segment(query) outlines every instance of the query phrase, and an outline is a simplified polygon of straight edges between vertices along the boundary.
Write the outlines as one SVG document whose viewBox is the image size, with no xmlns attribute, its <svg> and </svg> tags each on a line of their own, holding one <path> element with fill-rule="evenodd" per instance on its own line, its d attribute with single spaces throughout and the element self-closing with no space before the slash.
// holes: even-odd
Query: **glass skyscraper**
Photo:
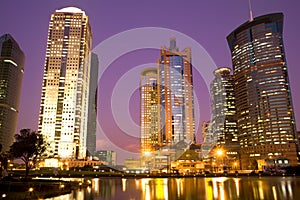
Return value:
<svg viewBox="0 0 300 200">
<path fill-rule="evenodd" d="M 66 159 L 78 159 L 86 157 L 87 145 L 87 128 L 89 96 L 92 35 L 88 17 L 81 9 L 73 7 L 68 7 L 56 11 L 51 17 L 48 34 L 46 58 L 45 61 L 43 82 L 38 131 L 44 135 L 50 144 L 48 151 L 50 157 Z"/>
<path fill-rule="evenodd" d="M 227 167 L 238 167 L 239 159 L 239 154 L 240 146 L 238 142 L 238 137 L 237 122 L 235 101 L 234 78 L 231 73 L 231 69 L 223 67 L 224 68 L 219 68 L 214 71 L 215 79 L 210 83 L 211 110 L 212 116 L 210 129 L 209 131 L 212 136 L 213 144 L 214 144 L 211 153 L 215 156 L 215 150 L 221 150 L 225 155 L 224 162 L 223 164 Z"/>
<path fill-rule="evenodd" d="M 233 75 L 230 74 L 231 69 L 227 68 L 219 68 L 214 71 L 215 78 L 212 82 L 210 86 L 211 104 L 212 113 L 211 130 L 214 136 L 214 142 L 218 147 L 229 146 L 235 144 L 237 144 L 238 140 L 237 133 L 237 127 L 236 110 L 235 103 L 234 86 L 234 82 Z"/>
<path fill-rule="evenodd" d="M 97 54 L 93 53 L 92 52 L 91 58 L 90 79 L 89 94 L 88 115 L 87 136 L 87 156 L 93 156 L 96 150 L 96 137 L 97 117 L 97 103 L 98 97 L 97 99 L 98 91 L 97 93 L 98 85 L 98 74 L 99 62 Z"/>
<path fill-rule="evenodd" d="M 141 72 L 140 92 L 141 112 L 141 141 L 140 145 L 141 161 L 145 167 L 149 168 L 160 169 L 169 166 L 171 162 L 180 156 L 189 144 L 195 143 L 194 122 L 193 88 L 192 77 L 191 54 L 191 49 L 187 48 L 182 51 L 178 51 L 175 38 L 171 38 L 169 48 L 163 47 L 160 52 L 160 58 L 158 61 L 158 68 L 152 68 L 146 69 Z"/>
<path fill-rule="evenodd" d="M 0 37 L 0 144 L 2 144 L 2 152 L 7 151 L 12 144 L 14 140 L 14 136 L 17 132 L 17 124 L 19 109 L 19 107 L 24 69 L 25 56 L 23 52 L 20 48 L 18 44 L 11 35 L 5 34 Z"/>
<path fill-rule="evenodd" d="M 149 68 L 141 71 L 140 90 L 140 104 L 141 116 L 140 120 L 141 124 L 140 128 L 141 134 L 141 140 L 140 147 L 142 156 L 147 156 L 148 153 L 154 152 L 156 147 L 159 143 L 159 132 L 160 128 L 159 119 L 159 106 L 157 76 L 157 68 Z"/>
<path fill-rule="evenodd" d="M 161 144 L 175 144 L 181 141 L 185 141 L 189 143 L 194 143 L 195 141 L 194 105 L 193 104 L 193 84 L 191 60 L 191 50 L 189 47 L 180 52 L 176 44 L 176 38 L 171 38 L 169 48 L 165 47 L 160 50 L 161 55 L 158 61 L 159 66 L 158 69 L 159 96 L 161 108 L 160 113 L 160 125 L 161 131 L 160 138 Z"/>
<path fill-rule="evenodd" d="M 239 141 L 241 146 L 241 160 L 243 169 L 255 169 L 259 164 L 268 167 L 291 165 L 297 165 L 297 141 L 291 94 L 289 83 L 283 40 L 283 13 L 275 13 L 258 17 L 241 25 L 230 34 L 227 39 L 231 51 L 235 80 L 235 93 L 237 113 Z"/>
</svg>

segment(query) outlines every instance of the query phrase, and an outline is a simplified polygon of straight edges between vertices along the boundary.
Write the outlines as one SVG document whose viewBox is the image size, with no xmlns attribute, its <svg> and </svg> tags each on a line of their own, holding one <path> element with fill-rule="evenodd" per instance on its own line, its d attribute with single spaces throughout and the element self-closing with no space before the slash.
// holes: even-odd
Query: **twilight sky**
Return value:
<svg viewBox="0 0 300 200">
<path fill-rule="evenodd" d="M 93 43 L 94 51 L 99 54 L 100 63 L 99 94 L 97 142 L 97 149 L 111 149 L 117 151 L 119 161 L 127 157 L 135 157 L 139 146 L 139 95 L 138 88 L 140 71 L 146 67 L 156 67 L 156 62 L 159 56 L 158 48 L 169 43 L 168 38 L 175 36 L 177 40 L 177 44 L 181 50 L 187 46 L 192 46 L 192 59 L 199 64 L 194 72 L 197 118 L 197 126 L 204 120 L 209 120 L 209 95 L 206 82 L 213 75 L 207 75 L 213 68 L 214 64 L 219 67 L 226 66 L 231 67 L 231 55 L 225 38 L 230 32 L 249 19 L 248 0 L 212 0 L 208 1 L 198 0 L 181 1 L 175 0 L 153 1 L 129 0 L 124 1 L 84 0 L 42 0 L 44 1 L 30 0 L 23 1 L 11 0 L 1 2 L 0 11 L 0 35 L 7 33 L 11 34 L 19 44 L 26 56 L 25 69 L 18 125 L 18 130 L 22 128 L 29 128 L 37 130 L 44 62 L 45 58 L 48 27 L 50 16 L 55 10 L 70 6 L 75 6 L 84 10 L 89 17 L 93 35 Z M 300 42 L 299 38 L 300 32 L 300 0 L 252 0 L 253 16 L 257 16 L 275 12 L 283 12 L 285 16 L 284 21 L 284 41 L 296 120 L 296 124 L 300 130 L 300 93 L 296 90 L 300 83 L 299 75 L 300 71 L 298 58 Z"/>
</svg>

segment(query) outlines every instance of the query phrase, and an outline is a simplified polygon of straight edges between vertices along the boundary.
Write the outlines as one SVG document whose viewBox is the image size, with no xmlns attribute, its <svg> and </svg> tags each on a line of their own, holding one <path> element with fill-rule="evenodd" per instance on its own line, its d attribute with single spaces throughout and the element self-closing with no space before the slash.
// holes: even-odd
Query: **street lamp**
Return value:
<svg viewBox="0 0 300 200">
<path fill-rule="evenodd" d="M 237 167 L 237 162 L 234 162 L 234 168 L 236 171 Z"/>
<path fill-rule="evenodd" d="M 218 149 L 217 151 L 217 155 L 220 156 L 222 156 L 224 152 L 222 151 L 224 150 Z"/>
<path fill-rule="evenodd" d="M 224 151 L 222 149 L 218 149 L 216 153 L 217 154 L 217 158 L 218 156 L 221 162 L 221 165 L 220 165 L 223 169 L 223 163 L 224 165 L 223 160 Z"/>
</svg>

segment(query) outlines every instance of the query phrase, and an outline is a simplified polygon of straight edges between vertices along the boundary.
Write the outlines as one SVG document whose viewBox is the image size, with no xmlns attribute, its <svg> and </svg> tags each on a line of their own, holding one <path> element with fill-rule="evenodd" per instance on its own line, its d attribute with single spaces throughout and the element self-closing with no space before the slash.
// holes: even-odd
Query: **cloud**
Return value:
<svg viewBox="0 0 300 200">
<path fill-rule="evenodd" d="M 107 140 L 103 139 L 97 139 L 96 141 L 96 145 L 98 150 L 101 149 L 105 149 L 110 150 L 111 149 L 111 145 Z"/>
<path fill-rule="evenodd" d="M 131 152 L 138 153 L 139 153 L 140 145 L 138 144 L 129 144 L 125 146 L 124 149 Z"/>
</svg>

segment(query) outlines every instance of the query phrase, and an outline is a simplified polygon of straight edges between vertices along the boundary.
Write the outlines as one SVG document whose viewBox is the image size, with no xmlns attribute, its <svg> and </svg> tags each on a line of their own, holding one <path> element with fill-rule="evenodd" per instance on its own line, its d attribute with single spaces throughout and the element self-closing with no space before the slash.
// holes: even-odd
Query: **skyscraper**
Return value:
<svg viewBox="0 0 300 200">
<path fill-rule="evenodd" d="M 111 150 L 100 150 L 95 152 L 95 156 L 98 157 L 101 162 L 103 162 L 104 165 L 115 166 L 117 165 L 117 156 L 116 152 L 115 152 Z"/>
<path fill-rule="evenodd" d="M 140 86 L 140 104 L 141 116 L 140 120 L 141 124 L 140 128 L 141 134 L 141 155 L 143 156 L 148 153 L 155 151 L 155 146 L 159 144 L 159 132 L 160 128 L 159 119 L 159 106 L 157 76 L 157 68 L 149 68 L 142 71 L 141 75 Z"/>
<path fill-rule="evenodd" d="M 159 140 L 160 140 L 162 144 L 174 144 L 180 141 L 185 141 L 189 143 L 195 142 L 194 108 L 193 101 L 193 88 L 191 58 L 191 50 L 189 47 L 180 52 L 176 44 L 176 38 L 171 38 L 169 48 L 165 47 L 160 50 L 161 55 L 158 61 L 158 72 L 159 96 L 161 108 L 160 115 L 160 122 L 161 132 Z"/>
<path fill-rule="evenodd" d="M 89 95 L 91 54 L 92 42 L 92 35 L 88 17 L 81 9 L 73 7 L 68 7 L 56 11 L 51 17 L 49 27 L 47 45 L 42 92 L 39 123 L 38 131 L 44 135 L 50 144 L 48 155 L 56 158 L 71 159 L 82 158 L 86 156 L 87 146 L 87 128 Z"/>
<path fill-rule="evenodd" d="M 9 146 L 13 143 L 14 137 L 16 133 L 20 99 L 24 69 L 25 56 L 23 52 L 20 48 L 18 44 L 11 35 L 5 34 L 0 37 L 0 144 L 2 144 L 2 151 L 6 151 L 9 150 Z"/>
<path fill-rule="evenodd" d="M 283 42 L 283 13 L 275 13 L 258 17 L 243 24 L 233 31 L 227 38 L 228 43 L 231 51 L 235 80 L 235 88 L 239 138 L 241 149 L 242 168 L 245 169 L 249 168 L 254 169 L 258 163 L 264 163 L 268 168 L 268 165 L 297 165 L 297 141 L 291 94 L 288 77 L 287 67 Z"/>
<path fill-rule="evenodd" d="M 230 167 L 234 168 L 239 162 L 239 153 L 240 147 L 238 141 L 237 121 L 236 112 L 235 99 L 234 84 L 234 80 L 233 75 L 230 74 L 231 70 L 228 68 L 222 67 L 224 68 L 219 68 L 214 71 L 215 78 L 211 83 L 210 87 L 211 105 L 212 118 L 211 125 L 209 132 L 211 133 L 214 146 L 218 151 L 222 151 L 226 157 L 224 159 L 224 163 L 223 163 L 226 167 Z M 215 152 L 210 152 L 216 157 Z"/>
<path fill-rule="evenodd" d="M 98 56 L 94 53 L 92 53 L 91 58 L 90 80 L 89 93 L 88 115 L 87 136 L 87 156 L 93 156 L 96 150 L 96 136 L 97 116 L 97 103 L 98 75 L 98 69 L 99 65 Z"/>
<path fill-rule="evenodd" d="M 236 109 L 235 104 L 234 85 L 234 81 L 233 77 L 230 73 L 231 70 L 228 68 L 219 68 L 214 71 L 215 78 L 212 82 L 210 86 L 211 104 L 212 116 L 212 120 L 211 131 L 214 136 L 214 140 L 215 144 L 219 147 L 229 146 L 232 145 L 237 144 L 238 140 L 237 132 L 237 128 Z"/>
</svg>

